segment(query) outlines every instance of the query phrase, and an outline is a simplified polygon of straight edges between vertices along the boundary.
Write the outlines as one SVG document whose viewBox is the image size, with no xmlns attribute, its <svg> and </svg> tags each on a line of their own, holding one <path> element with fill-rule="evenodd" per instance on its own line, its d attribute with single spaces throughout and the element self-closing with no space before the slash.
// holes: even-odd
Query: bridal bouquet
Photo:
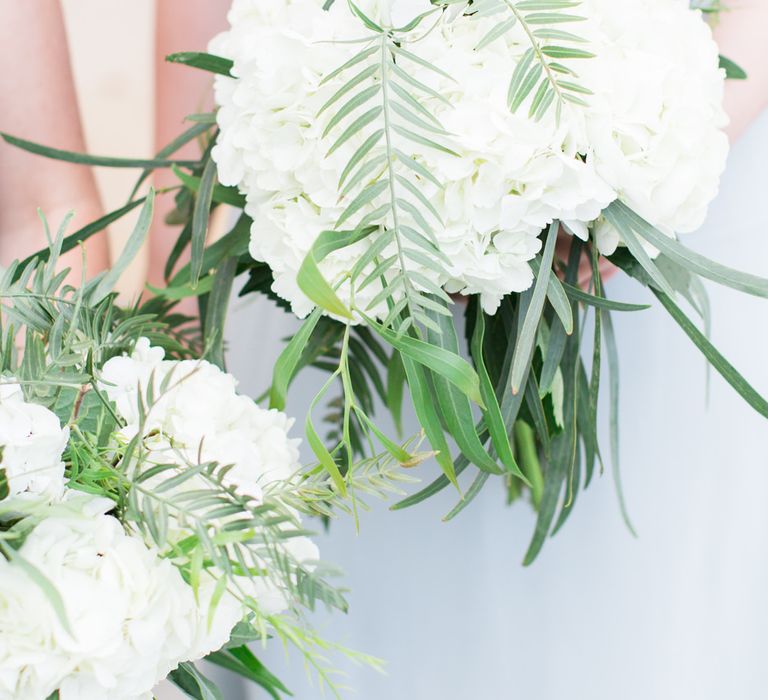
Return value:
<svg viewBox="0 0 768 700">
<path fill-rule="evenodd" d="M 248 275 L 239 294 L 263 293 L 305 321 L 276 363 L 269 399 L 272 409 L 284 410 L 288 386 L 302 367 L 316 366 L 330 373 L 311 408 L 328 399 L 332 424 L 324 441 L 310 411 L 305 422 L 306 439 L 340 499 L 347 497 L 355 463 L 382 450 L 406 469 L 435 458 L 443 474 L 393 507 L 409 507 L 453 484 L 458 502 L 447 519 L 462 511 L 493 475 L 503 480 L 510 501 L 526 496 L 539 515 L 526 563 L 534 559 L 546 538 L 567 519 L 579 491 L 604 464 L 596 428 L 603 365 L 607 359 L 612 427 L 610 453 L 618 487 L 618 362 L 611 312 L 638 312 L 648 307 L 606 299 L 602 278 L 608 261 L 648 287 L 720 374 L 757 410 L 768 416 L 768 404 L 708 341 L 709 307 L 702 277 L 758 296 L 768 296 L 768 281 L 727 268 L 684 247 L 678 237 L 699 228 L 718 189 L 728 150 L 722 101 L 725 77 L 744 78 L 743 71 L 719 53 L 702 13 L 715 13 L 718 6 L 677 0 L 234 0 L 229 30 L 212 40 L 209 53 L 179 53 L 168 59 L 215 73 L 216 112 L 189 116 L 193 125 L 152 160 L 132 160 L 69 153 L 6 137 L 13 144 L 45 155 L 92 164 L 146 169 L 126 205 L 64 241 L 80 241 L 143 202 L 136 192 L 152 169 L 171 166 L 180 178 L 173 218 L 183 226 L 167 268 L 168 289 L 153 290 L 168 300 L 197 295 L 208 357 L 223 363 L 222 323 L 235 277 Z M 425 439 L 403 443 L 377 425 L 376 402 L 384 404 L 400 428 L 404 396 L 412 401 Z M 237 208 L 241 216 L 224 238 L 208 242 L 210 212 L 222 204 Z M 200 161 L 173 160 L 174 152 L 194 138 L 204 138 Z M 192 251 L 190 263 L 173 272 L 184 249 Z M 690 320 L 683 303 L 701 320 Z"/>
<path fill-rule="evenodd" d="M 148 227 L 153 202 L 150 195 L 129 248 L 111 271 L 74 289 L 61 283 L 66 273 L 55 270 L 64 235 L 60 234 L 46 255 L 22 268 L 15 264 L 0 277 L 0 296 L 6 329 L 0 340 L 0 485 L 0 698 L 11 700 L 87 700 L 151 698 L 152 687 L 167 676 L 190 697 L 208 700 L 223 696 L 193 663 L 204 658 L 242 675 L 276 698 L 288 690 L 260 664 L 246 644 L 272 636 L 294 645 L 327 683 L 332 684 L 324 655 L 332 646 L 308 628 L 302 612 L 321 601 L 332 608 L 347 609 L 343 595 L 326 581 L 328 571 L 302 522 L 301 513 L 325 513 L 335 499 L 324 475 L 314 479 L 300 473 L 298 439 L 290 435 L 293 421 L 280 411 L 264 409 L 236 391 L 236 380 L 212 363 L 193 358 L 195 344 L 173 329 L 177 321 L 158 300 L 126 311 L 115 306 L 112 286 Z"/>
<path fill-rule="evenodd" d="M 722 101 L 726 71 L 739 78 L 739 68 L 719 56 L 708 24 L 682 0 L 483 0 L 444 2 L 421 0 L 284 0 L 270 3 L 236 0 L 229 15 L 231 28 L 210 43 L 211 56 L 180 55 L 176 59 L 216 71 L 217 130 L 199 174 L 178 174 L 198 194 L 241 206 L 250 232 L 247 258 L 242 237 L 237 264 L 252 277 L 242 292 L 262 291 L 287 304 L 305 322 L 277 364 L 271 395 L 272 406 L 282 408 L 286 387 L 299 366 L 312 363 L 326 368 L 342 382 L 343 406 L 332 445 L 317 440 L 310 416 L 306 429 L 318 459 L 344 493 L 344 470 L 371 437 L 378 440 L 406 467 L 425 457 L 407 453 L 377 428 L 369 410 L 376 392 L 398 422 L 405 385 L 442 476 L 395 507 L 409 506 L 452 484 L 460 491 L 454 517 L 494 475 L 503 478 L 511 500 L 527 492 L 540 516 L 526 562 L 533 560 L 547 535 L 567 518 L 579 489 L 603 463 L 596 427 L 603 352 L 611 369 L 611 404 L 617 411 L 617 354 L 609 312 L 636 312 L 646 307 L 605 299 L 601 260 L 606 258 L 648 287 L 723 376 L 764 416 L 768 406 L 721 356 L 678 304 L 681 298 L 709 325 L 703 277 L 760 296 L 768 295 L 768 282 L 727 269 L 683 247 L 677 236 L 698 229 L 717 190 L 728 150 Z M 583 340 L 587 310 L 593 314 L 591 340 Z M 475 474 L 466 489 L 457 479 L 464 470 Z M 613 433 L 612 458 L 617 466 L 617 433 Z M 466 353 L 460 340 L 463 305 Z"/>
</svg>

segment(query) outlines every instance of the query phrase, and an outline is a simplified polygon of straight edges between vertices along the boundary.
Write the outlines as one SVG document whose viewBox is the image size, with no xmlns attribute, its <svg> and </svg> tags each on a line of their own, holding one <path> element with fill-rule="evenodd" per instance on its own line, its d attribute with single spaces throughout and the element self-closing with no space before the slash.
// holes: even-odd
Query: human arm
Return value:
<svg viewBox="0 0 768 700">
<path fill-rule="evenodd" d="M 67 150 L 82 152 L 85 146 L 61 9 L 58 0 L 27 0 L 0 3 L 0 49 L 4 64 L 0 76 L 0 131 Z M 37 214 L 38 207 L 43 210 L 54 233 L 69 210 L 76 212 L 69 233 L 101 216 L 101 206 L 93 174 L 89 168 L 39 157 L 1 142 L 0 147 L 0 265 L 23 258 L 46 245 L 45 232 Z M 107 266 L 107 244 L 104 235 L 91 239 L 87 251 L 87 268 L 90 276 Z M 73 281 L 80 279 L 81 252 L 75 249 L 62 262 L 73 269 Z"/>
<path fill-rule="evenodd" d="M 209 73 L 166 62 L 165 57 L 172 53 L 183 51 L 205 51 L 208 41 L 226 26 L 226 13 L 230 4 L 229 0 L 164 0 L 156 5 L 155 63 L 156 67 L 155 102 L 155 138 L 157 151 L 169 143 L 182 131 L 184 118 L 189 114 L 209 110 L 213 107 L 212 79 Z M 163 271 L 179 232 L 179 228 L 165 223 L 165 218 L 174 206 L 171 194 L 159 199 L 149 245 L 148 282 L 156 286 L 164 286 Z M 163 170 L 156 174 L 155 185 L 158 189 L 179 183 L 171 171 Z M 182 158 L 198 158 L 200 153 L 197 142 L 191 142 L 175 155 Z"/>
<path fill-rule="evenodd" d="M 715 30 L 715 37 L 723 55 L 734 61 L 746 71 L 748 76 L 747 80 L 728 80 L 726 86 L 725 106 L 731 120 L 728 132 L 731 140 L 735 141 L 746 129 L 749 125 L 768 105 L 768 2 L 764 0 L 730 0 L 727 9 L 720 14 Z"/>
</svg>

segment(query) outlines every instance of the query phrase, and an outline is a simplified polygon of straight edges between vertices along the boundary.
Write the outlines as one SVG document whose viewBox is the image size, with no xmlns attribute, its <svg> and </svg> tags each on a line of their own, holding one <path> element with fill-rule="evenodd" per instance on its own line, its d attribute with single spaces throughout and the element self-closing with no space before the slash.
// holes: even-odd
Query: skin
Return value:
<svg viewBox="0 0 768 700">
<path fill-rule="evenodd" d="M 733 143 L 768 105 L 768 45 L 766 41 L 766 32 L 768 28 L 768 3 L 763 0 L 728 0 L 728 11 L 721 13 L 715 29 L 715 37 L 722 53 L 745 69 L 748 75 L 748 81 L 726 81 L 725 108 L 731 119 L 728 133 Z"/>
<path fill-rule="evenodd" d="M 157 67 L 155 89 L 155 136 L 156 150 L 160 150 L 192 124 L 184 123 L 184 118 L 191 113 L 210 111 L 213 107 L 212 79 L 209 73 L 164 61 L 166 55 L 182 51 L 205 51 L 209 40 L 226 27 L 226 13 L 230 4 L 229 0 L 157 0 L 156 8 L 155 63 Z M 148 282 L 156 286 L 164 286 L 163 270 L 179 232 L 179 226 L 170 226 L 164 223 L 165 216 L 173 207 L 172 197 L 168 195 L 158 199 L 155 223 L 150 239 Z M 159 188 L 178 184 L 178 179 L 168 170 L 156 173 L 155 186 Z M 178 152 L 177 157 L 194 159 L 200 155 L 199 145 L 193 141 Z M 187 300 L 191 305 L 189 311 L 194 309 L 193 300 Z"/>
<path fill-rule="evenodd" d="M 84 151 L 85 146 L 60 5 L 57 0 L 26 0 L 0 3 L 0 45 L 5 56 L 5 63 L 0 74 L 0 130 L 27 139 L 69 150 Z M 92 171 L 82 166 L 49 160 L 21 151 L 2 142 L 0 146 L 0 265 L 22 258 L 47 245 L 43 226 L 37 214 L 37 207 L 42 209 L 54 234 L 67 212 L 74 209 L 75 215 L 68 229 L 70 233 L 99 217 L 102 210 Z M 107 245 L 105 236 L 100 236 L 88 246 L 87 271 L 91 275 L 107 266 Z M 79 280 L 81 273 L 81 252 L 75 249 L 62 260 L 62 265 L 73 267 L 72 280 Z"/>
<path fill-rule="evenodd" d="M 0 3 L 0 46 L 6 57 L 6 70 L 0 72 L 0 131 L 40 143 L 78 152 L 88 151 L 85 144 L 70 61 L 64 22 L 58 0 L 26 0 Z M 68 211 L 75 210 L 75 216 L 68 229 L 69 234 L 104 214 L 91 168 L 50 160 L 22 151 L 2 142 L 0 146 L 0 266 L 23 258 L 48 244 L 36 209 L 42 208 L 54 232 Z M 207 73 L 164 62 L 166 54 L 184 50 L 205 50 L 209 38 L 225 28 L 229 0 L 158 0 L 156 5 L 155 62 L 157 69 L 155 79 L 156 104 L 155 135 L 158 150 L 181 132 L 185 115 L 212 108 L 211 78 Z M 162 285 L 162 269 L 179 229 L 162 223 L 172 204 L 171 194 L 158 199 L 155 225 L 150 237 L 149 282 Z M 87 273 L 89 277 L 109 266 L 106 235 L 100 234 L 87 241 Z M 60 265 L 72 268 L 71 281 L 78 281 L 82 275 L 81 251 L 76 250 L 64 256 Z M 158 188 L 176 184 L 173 174 L 161 171 L 154 182 Z M 194 158 L 200 150 L 194 142 L 181 151 L 178 156 Z"/>
</svg>

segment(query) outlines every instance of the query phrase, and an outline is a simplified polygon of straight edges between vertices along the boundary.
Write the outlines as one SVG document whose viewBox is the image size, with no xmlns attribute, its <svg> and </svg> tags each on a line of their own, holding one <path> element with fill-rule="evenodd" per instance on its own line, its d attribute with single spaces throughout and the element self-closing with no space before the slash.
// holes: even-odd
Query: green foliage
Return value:
<svg viewBox="0 0 768 700">
<path fill-rule="evenodd" d="M 409 143 L 450 153 L 454 153 L 441 141 L 448 135 L 425 105 L 425 97 L 444 99 L 429 86 L 415 79 L 408 71 L 408 64 L 418 64 L 440 75 L 444 73 L 404 47 L 406 35 L 420 24 L 423 16 L 401 30 L 383 30 L 352 3 L 352 8 L 371 35 L 357 54 L 324 78 L 324 83 L 341 76 L 349 78 L 319 110 L 318 117 L 326 121 L 324 136 L 330 138 L 329 155 L 354 138 L 359 144 L 344 169 L 338 184 L 340 192 L 349 202 L 336 223 L 336 229 L 356 221 L 354 231 L 335 236 L 334 249 L 370 238 L 370 247 L 349 275 L 354 289 L 362 289 L 374 283 L 383 287 L 363 313 L 385 302 L 391 307 L 383 325 L 394 329 L 401 336 L 414 324 L 434 326 L 428 312 L 447 313 L 444 305 L 434 303 L 433 295 L 451 302 L 439 287 L 411 269 L 415 263 L 442 275 L 447 261 L 437 245 L 432 222 L 441 223 L 438 213 L 423 194 L 420 182 L 427 181 L 438 187 L 442 186 L 428 170 L 406 153 Z M 332 232 L 323 234 L 302 267 L 298 280 L 302 290 L 322 307 L 339 316 L 350 316 L 347 308 L 323 281 L 317 266 L 321 259 L 316 250 Z M 396 254 L 381 258 L 382 251 L 393 243 Z"/>
<path fill-rule="evenodd" d="M 244 209 L 243 195 L 218 183 L 209 151 L 216 133 L 212 115 L 193 115 L 194 124 L 152 159 L 125 159 L 69 153 L 5 136 L 10 143 L 35 153 L 76 163 L 143 168 L 128 204 L 67 238 L 60 233 L 51 249 L 7 271 L 0 282 L 6 324 L 0 348 L 4 368 L 25 377 L 25 390 L 71 420 L 81 436 L 67 458 L 74 481 L 83 489 L 112 488 L 126 523 L 161 544 L 175 517 L 198 523 L 188 543 L 164 543 L 191 577 L 204 561 L 232 571 L 251 555 L 270 558 L 282 534 L 265 524 L 299 511 L 329 519 L 343 512 L 357 515 L 366 495 L 390 497 L 412 481 L 407 470 L 434 456 L 443 474 L 392 507 L 411 507 L 453 485 L 461 496 L 445 518 L 456 518 L 494 477 L 502 478 L 509 501 L 527 499 L 538 515 L 525 563 L 533 562 L 548 538 L 566 523 L 579 494 L 604 467 L 597 432 L 602 366 L 607 364 L 611 461 L 624 519 L 629 523 L 619 478 L 619 359 L 610 312 L 639 312 L 649 307 L 605 298 L 595 249 L 574 239 L 567 260 L 558 260 L 554 239 L 563 235 L 557 221 L 544 233 L 545 251 L 532 262 L 536 283 L 530 291 L 504 298 L 496 315 L 484 314 L 476 298 L 467 301 L 467 344 L 457 338 L 452 299 L 418 267 L 444 280 L 447 261 L 437 245 L 434 229 L 442 224 L 425 193 L 443 184 L 410 154 L 413 145 L 452 154 L 451 139 L 429 107 L 447 98 L 411 74 L 414 65 L 441 74 L 419 57 L 418 35 L 453 1 L 440 3 L 404 28 L 383 28 L 350 2 L 360 24 L 359 51 L 323 79 L 340 83 L 317 113 L 330 154 L 355 144 L 337 185 L 343 209 L 333 229 L 321 232 L 300 269 L 298 285 L 318 306 L 288 343 L 276 365 L 269 395 L 271 407 L 285 408 L 291 383 L 308 366 L 327 373 L 304 427 L 318 462 L 286 489 L 270 494 L 263 513 L 222 488 L 226 465 L 191 465 L 173 476 L 181 482 L 190 474 L 207 480 L 219 501 L 174 504 L 145 485 L 153 477 L 129 472 L 142 445 L 121 445 L 119 470 L 108 462 L 102 438 L 114 417 L 89 380 L 99 363 L 130 346 L 137 334 L 150 335 L 179 357 L 191 350 L 223 365 L 223 331 L 228 294 L 241 275 L 240 295 L 262 294 L 287 309 L 272 290 L 272 271 L 247 256 L 252 221 L 245 213 L 220 241 L 207 241 L 210 215 L 220 203 Z M 171 220 L 180 230 L 166 270 L 167 285 L 154 300 L 123 311 L 112 303 L 113 274 L 62 294 L 54 260 L 146 200 L 134 197 L 153 169 L 172 167 L 179 181 Z M 651 291 L 713 366 L 757 410 L 765 415 L 768 405 L 710 343 L 708 302 L 700 277 L 758 296 L 768 297 L 768 281 L 709 261 L 656 230 L 618 200 L 603 213 L 627 245 L 610 259 Z M 509 77 L 508 106 L 537 119 L 590 99 L 574 68 L 592 55 L 579 33 L 578 0 L 474 0 L 461 10 L 473 18 L 492 17 L 497 21 L 475 48 L 480 53 L 515 28 L 529 45 Z M 302 572 L 276 557 L 273 565 L 294 572 L 292 592 L 310 608 L 318 600 L 345 607 L 320 572 Z M 219 541 L 205 527 L 217 509 L 232 509 L 232 523 L 249 521 L 266 533 L 258 542 Z M 378 426 L 375 414 L 384 404 L 401 431 L 403 399 L 407 393 L 423 430 L 422 436 L 396 442 Z M 257 682 L 275 698 L 286 690 L 254 662 L 227 650 L 214 660 Z M 338 279 L 324 279 L 323 260 L 351 244 L 362 251 L 355 265 Z M 232 61 L 206 54 L 185 52 L 168 59 L 220 75 L 231 75 Z M 200 328 L 184 330 L 172 304 L 186 296 L 197 296 L 201 308 Z M 308 642 L 293 622 L 260 620 L 254 610 L 256 628 L 277 623 L 281 639 Z M 194 138 L 202 141 L 199 160 L 175 160 L 172 155 Z M 12 337 L 24 326 L 26 351 L 19 363 Z M 592 263 L 592 282 L 581 287 L 577 268 L 583 262 Z M 360 309 L 359 292 L 371 286 L 376 292 L 373 302 Z M 725 57 L 720 63 L 732 79 L 746 76 Z M 698 325 L 685 314 L 680 297 L 702 318 Z M 182 682 L 200 686 L 194 672 L 185 669 Z M 584 339 L 588 314 L 594 318 L 593 332 Z M 703 11 L 718 12 L 720 3 L 706 2 Z M 184 251 L 191 261 L 176 269 Z"/>
<path fill-rule="evenodd" d="M 726 71 L 726 78 L 732 80 L 746 80 L 748 77 L 746 71 L 733 61 L 722 55 L 719 57 L 720 67 Z"/>
<path fill-rule="evenodd" d="M 577 24 L 587 18 L 574 13 L 581 4 L 580 0 L 473 0 L 468 12 L 478 18 L 501 15 L 507 17 L 498 21 L 475 47 L 477 51 L 499 39 L 516 26 L 521 27 L 530 45 L 514 69 L 509 85 L 507 102 L 511 111 L 515 113 L 532 94 L 528 116 L 538 121 L 554 106 L 558 123 L 564 106 L 568 103 L 584 106 L 591 91 L 578 82 L 579 76 L 570 64 L 571 60 L 592 58 L 594 54 L 582 47 L 587 42 L 576 33 L 562 29 L 563 25 Z"/>
<path fill-rule="evenodd" d="M 302 510 L 318 513 L 332 510 L 337 496 L 325 477 L 296 475 L 296 480 L 276 488 L 259 501 L 243 495 L 225 481 L 230 466 L 213 463 L 192 463 L 177 454 L 170 464 L 156 461 L 145 440 L 145 421 L 158 399 L 185 376 L 170 376 L 159 386 L 141 387 L 138 434 L 131 440 L 116 439 L 115 432 L 123 423 L 98 385 L 100 367 L 111 357 L 131 350 L 137 338 L 144 336 L 166 349 L 170 357 L 183 358 L 201 352 L 195 336 L 183 332 L 184 321 L 165 301 L 157 299 L 126 309 L 118 307 L 112 288 L 119 273 L 135 253 L 150 225 L 153 197 L 150 192 L 129 243 L 114 268 L 74 288 L 63 283 L 67 270 L 57 271 L 68 218 L 51 241 L 47 255 L 36 256 L 20 271 L 15 263 L 0 278 L 3 325 L 0 329 L 0 374 L 21 383 L 27 397 L 52 409 L 71 431 L 64 458 L 69 487 L 113 499 L 114 513 L 126 527 L 172 560 L 189 583 L 196 587 L 204 576 L 218 580 L 217 591 L 229 590 L 250 612 L 251 625 L 260 640 L 277 627 L 332 689 L 334 681 L 324 656 L 329 644 L 304 627 L 299 608 L 314 609 L 319 601 L 331 608 L 346 610 L 344 595 L 325 580 L 332 571 L 320 563 L 310 567 L 296 562 L 283 545 L 292 538 L 307 534 L 295 516 L 301 493 L 309 494 Z M 3 531 L 2 554 L 24 569 L 47 596 L 66 629 L 67 620 L 60 596 L 45 575 L 16 554 L 31 524 Z M 265 618 L 258 605 L 238 584 L 244 574 L 269 578 L 292 602 L 292 611 L 279 618 Z M 237 258 L 227 257 L 216 266 L 205 331 L 207 344 L 220 333 L 218 315 L 225 311 Z M 374 463 L 350 467 L 349 480 L 363 493 L 386 493 L 390 464 L 382 455 Z M 221 692 L 191 664 L 182 664 L 171 679 L 194 698 L 219 698 Z M 242 650 L 222 651 L 220 655 L 238 661 L 233 670 L 254 680 L 258 662 Z M 284 687 L 261 666 L 259 678 L 286 693 Z M 22 523 L 33 523 L 45 514 L 31 509 Z M 215 614 L 215 595 L 209 614 Z"/>
<path fill-rule="evenodd" d="M 203 52 L 178 52 L 167 56 L 165 61 L 181 64 L 216 74 L 229 76 L 233 65 L 232 61 L 228 59 Z"/>
</svg>

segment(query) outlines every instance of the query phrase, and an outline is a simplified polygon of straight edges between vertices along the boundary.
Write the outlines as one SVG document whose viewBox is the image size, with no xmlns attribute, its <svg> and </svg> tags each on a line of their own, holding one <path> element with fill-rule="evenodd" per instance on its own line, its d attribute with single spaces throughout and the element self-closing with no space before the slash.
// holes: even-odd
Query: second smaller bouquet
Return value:
<svg viewBox="0 0 768 700">
<path fill-rule="evenodd" d="M 168 677 L 193 698 L 215 698 L 219 692 L 193 663 L 204 657 L 259 684 L 274 697 L 289 691 L 256 658 L 247 643 L 275 637 L 296 647 L 325 683 L 333 683 L 324 653 L 333 646 L 315 634 L 304 615 L 319 601 L 345 611 L 347 601 L 323 576 L 330 571 L 319 561 L 319 552 L 302 523 L 302 513 L 332 506 L 333 494 L 324 475 L 314 478 L 300 472 L 298 440 L 289 436 L 293 421 L 280 411 L 264 409 L 237 391 L 235 378 L 210 362 L 193 358 L 162 319 L 162 303 L 121 310 L 98 277 L 77 290 L 61 285 L 64 275 L 53 272 L 57 257 L 55 247 L 48 262 L 36 261 L 22 272 L 16 265 L 0 277 L 2 313 L 8 324 L 0 349 L 0 700 L 151 700 L 153 687 Z"/>
</svg>

